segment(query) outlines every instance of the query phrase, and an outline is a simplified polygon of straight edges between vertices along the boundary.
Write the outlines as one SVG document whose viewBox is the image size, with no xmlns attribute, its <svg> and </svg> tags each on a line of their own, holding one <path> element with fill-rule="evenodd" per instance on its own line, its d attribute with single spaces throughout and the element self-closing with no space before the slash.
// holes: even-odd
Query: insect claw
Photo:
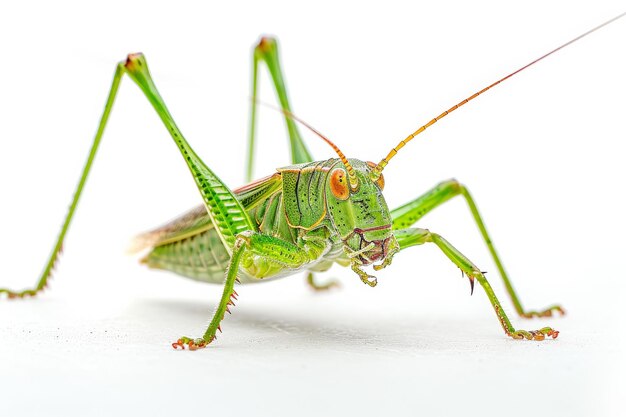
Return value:
<svg viewBox="0 0 626 417">
<path fill-rule="evenodd" d="M 377 279 L 375 276 L 369 275 L 364 276 L 366 277 L 362 277 L 362 280 L 363 282 L 371 287 L 375 287 L 377 284 Z"/>
</svg>

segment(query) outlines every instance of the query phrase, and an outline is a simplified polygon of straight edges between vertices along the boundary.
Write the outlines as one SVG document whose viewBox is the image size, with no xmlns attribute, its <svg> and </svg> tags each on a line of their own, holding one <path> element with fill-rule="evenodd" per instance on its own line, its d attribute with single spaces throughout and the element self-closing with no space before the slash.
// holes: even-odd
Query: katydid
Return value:
<svg viewBox="0 0 626 417">
<path fill-rule="evenodd" d="M 473 291 L 475 280 L 483 288 L 506 335 L 516 339 L 541 340 L 558 337 L 559 332 L 547 326 L 535 331 L 515 330 L 483 272 L 443 237 L 426 229 L 412 227 L 421 217 L 456 196 L 464 198 L 503 281 L 517 313 L 524 318 L 551 316 L 555 313 L 564 314 L 563 307 L 556 305 L 536 311 L 523 308 L 491 240 L 474 200 L 466 187 L 455 180 L 444 181 L 422 195 L 395 209 L 389 210 L 382 192 L 385 184 L 382 172 L 390 161 L 410 140 L 447 115 L 503 81 L 577 40 L 622 17 L 624 13 L 562 45 L 468 97 L 431 120 L 399 143 L 378 163 L 347 158 L 336 145 L 292 113 L 280 63 L 276 39 L 263 37 L 254 49 L 251 114 L 247 169 L 248 184 L 231 191 L 193 150 L 181 133 L 154 84 L 145 57 L 140 53 L 131 54 L 117 65 L 112 84 L 95 138 L 68 212 L 50 257 L 36 286 L 22 291 L 0 289 L 10 298 L 33 296 L 45 288 L 50 278 L 98 148 L 122 78 L 125 73 L 139 86 L 164 123 L 187 165 L 199 190 L 203 204 L 165 225 L 136 238 L 136 249 L 147 249 L 148 253 L 142 260 L 148 267 L 168 270 L 195 280 L 223 285 L 222 296 L 205 333 L 200 338 L 180 337 L 171 345 L 175 348 L 201 349 L 215 340 L 223 319 L 237 297 L 235 285 L 279 278 L 306 271 L 310 285 L 318 289 L 328 288 L 315 283 L 313 273 L 326 271 L 335 263 L 350 267 L 365 285 L 375 287 L 377 279 L 364 270 L 371 265 L 375 271 L 389 266 L 396 254 L 412 246 L 432 243 L 468 277 Z M 257 79 L 259 64 L 267 65 L 283 113 L 290 141 L 292 164 L 256 181 L 251 181 L 253 160 L 257 103 Z M 297 122 L 314 132 L 330 145 L 338 157 L 315 162 L 301 137 Z"/>
</svg>

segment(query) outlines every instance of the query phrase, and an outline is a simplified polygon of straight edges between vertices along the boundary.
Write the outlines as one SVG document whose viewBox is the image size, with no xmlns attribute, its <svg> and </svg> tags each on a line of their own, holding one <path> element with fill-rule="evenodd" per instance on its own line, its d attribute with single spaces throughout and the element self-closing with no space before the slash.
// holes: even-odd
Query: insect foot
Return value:
<svg viewBox="0 0 626 417">
<path fill-rule="evenodd" d="M 538 330 L 531 331 L 521 330 L 515 330 L 497 300 L 494 306 L 495 312 L 499 319 L 506 335 L 511 337 L 514 339 L 522 340 L 524 339 L 529 340 L 542 341 L 549 337 L 556 339 L 560 332 L 549 327 L 545 327 Z M 490 292 L 492 293 L 490 286 L 487 286 L 488 297 Z M 486 281 L 479 281 L 481 285 L 486 284 Z"/>
<path fill-rule="evenodd" d="M 566 314 L 565 310 L 559 305 L 555 305 L 541 311 L 534 311 L 520 312 L 520 316 L 524 318 L 532 318 L 537 317 L 541 318 L 546 317 L 552 317 L 555 312 L 562 316 Z"/>
<path fill-rule="evenodd" d="M 172 347 L 176 350 L 180 349 L 184 350 L 186 345 L 188 346 L 189 350 L 193 351 L 204 348 L 216 338 L 214 335 L 209 341 L 199 338 L 194 339 L 184 336 L 179 338 L 176 342 L 172 343 Z"/>
<path fill-rule="evenodd" d="M 368 274 L 360 268 L 360 264 L 358 262 L 354 262 L 354 259 L 351 268 L 358 275 L 363 282 L 371 287 L 375 287 L 377 284 L 377 278 L 374 276 Z"/>
<path fill-rule="evenodd" d="M 20 298 L 33 297 L 37 294 L 37 290 L 25 290 L 20 292 L 16 292 L 6 289 L 0 289 L 0 294 L 6 293 L 8 299 L 15 299 Z"/>
<path fill-rule="evenodd" d="M 547 337 L 551 337 L 555 340 L 558 336 L 560 332 L 549 327 L 545 327 L 541 329 L 533 331 L 519 330 L 509 333 L 508 331 L 507 334 L 514 339 L 521 339 L 541 341 Z"/>
</svg>

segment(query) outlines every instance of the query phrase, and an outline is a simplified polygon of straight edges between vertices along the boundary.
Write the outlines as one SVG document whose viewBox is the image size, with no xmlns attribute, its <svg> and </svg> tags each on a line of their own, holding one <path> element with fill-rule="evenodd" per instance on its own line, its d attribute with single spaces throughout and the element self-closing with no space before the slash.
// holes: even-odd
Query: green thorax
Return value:
<svg viewBox="0 0 626 417">
<path fill-rule="evenodd" d="M 332 170 L 346 168 L 338 158 L 329 160 L 293 165 L 278 169 L 282 180 L 282 196 L 286 221 L 293 228 L 309 231 L 325 225 L 333 233 L 344 239 L 356 230 L 373 230 L 366 232 L 365 236 L 369 241 L 387 238 L 390 231 L 383 229 L 376 230 L 377 227 L 389 226 L 391 222 L 389 211 L 381 190 L 377 184 L 371 180 L 371 167 L 365 162 L 355 159 L 349 159 L 357 177 L 359 185 L 357 190 L 351 190 L 347 199 L 339 199 L 333 193 L 329 183 Z"/>
<path fill-rule="evenodd" d="M 336 159 L 293 165 L 277 169 L 282 178 L 282 186 L 284 209 L 284 214 L 288 223 L 291 227 L 307 231 L 314 229 L 323 224 L 327 217 L 326 197 L 327 177 L 330 170 L 340 162 Z"/>
</svg>

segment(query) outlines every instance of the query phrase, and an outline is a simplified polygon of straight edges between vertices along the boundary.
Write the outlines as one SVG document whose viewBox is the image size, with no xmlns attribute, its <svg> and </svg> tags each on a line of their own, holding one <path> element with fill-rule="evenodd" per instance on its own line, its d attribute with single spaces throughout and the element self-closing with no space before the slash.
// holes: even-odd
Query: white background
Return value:
<svg viewBox="0 0 626 417">
<path fill-rule="evenodd" d="M 570 314 L 563 318 L 527 321 L 517 318 L 463 200 L 453 200 L 419 223 L 445 236 L 486 272 L 516 326 L 531 330 L 548 324 L 562 331 L 558 340 L 540 343 L 506 339 L 480 286 L 470 298 L 468 283 L 435 247 L 417 247 L 397 256 L 392 266 L 379 274 L 378 288 L 365 287 L 352 272 L 337 267 L 326 276 L 340 278 L 343 289 L 326 294 L 311 294 L 301 276 L 239 289 L 240 302 L 223 324 L 225 334 L 211 348 L 194 353 L 173 351 L 169 344 L 181 335 L 201 335 L 222 290 L 143 268 L 124 252 L 132 235 L 157 225 L 200 202 L 186 168 L 148 102 L 128 78 L 124 79 L 97 159 L 49 291 L 32 301 L 0 301 L 0 391 L 3 415 L 167 415 L 188 413 L 250 415 L 524 415 L 619 415 L 618 393 L 624 391 L 623 295 L 624 291 L 624 123 L 626 20 L 622 19 L 511 79 L 445 119 L 403 149 L 385 171 L 389 206 L 396 207 L 446 178 L 456 177 L 470 187 L 524 304 L 533 309 L 561 301 Z M 309 4 L 262 2 L 225 6 L 191 2 L 108 2 L 98 7 L 84 2 L 1 3 L 0 9 L 0 231 L 0 283 L 17 289 L 34 284 L 59 228 L 95 132 L 116 63 L 129 52 L 144 51 L 163 97 L 192 146 L 229 185 L 242 184 L 248 119 L 251 47 L 261 34 L 277 35 L 294 111 L 334 140 L 348 156 L 377 161 L 398 141 L 443 110 L 550 49 L 623 11 L 621 2 L 523 2 L 504 9 L 501 2 L 356 3 L 343 5 L 321 1 Z M 264 175 L 289 162 L 281 115 L 262 109 L 256 175 Z M 328 147 L 307 132 L 307 143 L 319 159 L 334 156 Z M 269 79 L 263 70 L 261 99 L 275 103 Z"/>
</svg>

